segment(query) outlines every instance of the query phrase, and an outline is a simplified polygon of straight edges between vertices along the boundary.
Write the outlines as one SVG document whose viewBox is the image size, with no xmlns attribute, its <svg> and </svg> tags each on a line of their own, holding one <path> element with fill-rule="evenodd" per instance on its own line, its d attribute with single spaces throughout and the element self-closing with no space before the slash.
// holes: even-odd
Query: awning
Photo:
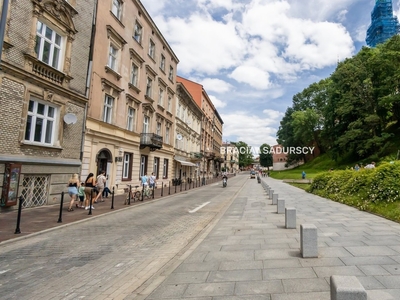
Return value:
<svg viewBox="0 0 400 300">
<path fill-rule="evenodd" d="M 187 161 L 179 160 L 175 159 L 175 161 L 179 162 L 181 165 L 190 166 L 198 167 L 197 166 L 197 165 L 193 163 Z"/>
</svg>

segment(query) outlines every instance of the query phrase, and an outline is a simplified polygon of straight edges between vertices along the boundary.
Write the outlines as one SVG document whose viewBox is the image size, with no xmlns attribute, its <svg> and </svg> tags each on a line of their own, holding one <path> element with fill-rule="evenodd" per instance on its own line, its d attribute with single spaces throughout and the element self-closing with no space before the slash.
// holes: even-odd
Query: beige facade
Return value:
<svg viewBox="0 0 400 300">
<path fill-rule="evenodd" d="M 126 1 L 103 0 L 98 2 L 95 29 L 95 36 L 91 58 L 90 91 L 82 167 L 82 180 L 90 173 L 98 174 L 101 169 L 106 171 L 109 188 L 115 187 L 117 193 L 121 193 L 126 186 L 139 184 L 141 175 L 154 172 L 159 182 L 171 180 L 173 171 L 175 107 L 176 75 L 178 59 L 139 0 Z"/>
<path fill-rule="evenodd" d="M 174 177 L 183 180 L 189 179 L 193 180 L 199 176 L 199 170 L 201 159 L 201 155 L 200 151 L 201 145 L 201 141 L 200 137 L 201 133 L 202 112 L 200 108 L 196 103 L 188 91 L 182 83 L 177 84 L 176 104 L 176 115 L 175 138 Z"/>
<path fill-rule="evenodd" d="M 38 206 L 60 202 L 60 193 L 66 190 L 66 184 L 72 173 L 79 173 L 81 165 L 80 157 L 87 99 L 86 94 L 86 83 L 88 68 L 88 60 L 94 5 L 94 0 L 80 1 L 41 0 L 15 0 L 9 2 L 0 73 L 0 104 L 2 108 L 0 119 L 0 179 L 3 183 L 1 205 L 7 208 L 13 201 L 8 202 L 7 197 L 21 195 L 25 198 L 24 207 Z M 4 177 L 18 179 L 10 184 Z M 20 173 L 13 172 L 19 168 Z"/>
<path fill-rule="evenodd" d="M 239 151 L 234 144 L 227 143 L 223 143 L 221 149 L 221 157 L 224 159 L 222 167 L 226 172 L 231 173 L 235 173 L 240 170 L 239 169 Z"/>
</svg>

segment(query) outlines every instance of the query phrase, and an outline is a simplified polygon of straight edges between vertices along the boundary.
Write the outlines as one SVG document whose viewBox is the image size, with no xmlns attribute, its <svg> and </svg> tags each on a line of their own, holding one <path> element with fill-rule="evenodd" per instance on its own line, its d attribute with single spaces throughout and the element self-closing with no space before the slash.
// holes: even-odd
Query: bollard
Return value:
<svg viewBox="0 0 400 300">
<path fill-rule="evenodd" d="M 63 204 L 64 196 L 64 192 L 61 192 L 61 198 L 60 202 L 59 217 L 57 223 L 62 223 L 62 214 Z"/>
<path fill-rule="evenodd" d="M 285 200 L 281 199 L 278 199 L 277 202 L 277 214 L 283 214 L 285 211 Z"/>
<path fill-rule="evenodd" d="M 278 201 L 278 194 L 274 193 L 272 195 L 272 203 L 273 205 L 277 205 Z"/>
<path fill-rule="evenodd" d="M 270 188 L 269 193 L 269 199 L 272 199 L 272 197 L 274 190 L 271 190 Z"/>
<path fill-rule="evenodd" d="M 155 195 L 155 183 L 153 186 L 153 190 L 152 199 L 154 199 Z"/>
<path fill-rule="evenodd" d="M 296 229 L 296 209 L 291 207 L 289 208 L 285 208 L 285 227 L 288 229 Z"/>
<path fill-rule="evenodd" d="M 183 185 L 181 180 L 180 185 L 180 193 L 182 190 L 182 185 Z"/>
<path fill-rule="evenodd" d="M 168 191 L 168 195 L 170 195 L 170 185 L 171 181 L 169 181 Z"/>
<path fill-rule="evenodd" d="M 303 258 L 317 258 L 318 256 L 318 244 L 317 227 L 313 224 L 301 224 L 300 227 L 300 250 Z"/>
<path fill-rule="evenodd" d="M 92 207 L 93 193 L 93 189 L 91 189 L 91 192 L 89 206 L 89 210 L 88 215 L 92 215 Z"/>
<path fill-rule="evenodd" d="M 177 184 L 175 184 L 175 195 L 177 192 Z"/>
<path fill-rule="evenodd" d="M 21 213 L 22 209 L 22 205 L 24 201 L 24 199 L 21 195 L 19 198 L 18 212 L 17 217 L 17 223 L 16 227 L 15 234 L 20 234 L 21 232 L 20 227 Z"/>
<path fill-rule="evenodd" d="M 367 300 L 367 295 L 366 291 L 359 281 L 356 276 L 344 276 L 332 275 L 330 278 L 330 282 L 331 300 Z"/>
<path fill-rule="evenodd" d="M 144 184 L 142 184 L 142 188 L 141 199 L 140 201 L 144 201 Z"/>
<path fill-rule="evenodd" d="M 185 180 L 185 192 L 187 189 L 187 180 Z"/>
<path fill-rule="evenodd" d="M 165 184 L 161 183 L 161 196 L 159 197 L 163 197 L 163 189 L 164 185 Z"/>
<path fill-rule="evenodd" d="M 111 205 L 111 209 L 114 209 L 114 200 L 115 188 L 113 185 L 112 190 Z"/>
</svg>

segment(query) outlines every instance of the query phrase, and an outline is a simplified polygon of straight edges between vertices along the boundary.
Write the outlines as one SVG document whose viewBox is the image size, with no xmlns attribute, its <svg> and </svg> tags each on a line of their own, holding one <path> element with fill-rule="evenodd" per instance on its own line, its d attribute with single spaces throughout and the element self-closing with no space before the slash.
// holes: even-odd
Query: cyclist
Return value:
<svg viewBox="0 0 400 300">
<path fill-rule="evenodd" d="M 228 180 L 228 177 L 226 172 L 223 172 L 222 175 L 222 181 L 225 177 L 227 183 Z"/>
</svg>

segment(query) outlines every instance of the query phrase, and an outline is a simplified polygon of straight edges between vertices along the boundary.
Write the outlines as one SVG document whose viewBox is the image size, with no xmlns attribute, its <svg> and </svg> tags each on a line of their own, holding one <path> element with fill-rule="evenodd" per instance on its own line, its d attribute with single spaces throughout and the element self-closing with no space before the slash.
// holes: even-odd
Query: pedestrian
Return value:
<svg viewBox="0 0 400 300">
<path fill-rule="evenodd" d="M 94 202 L 97 203 L 99 198 L 100 198 L 100 202 L 104 202 L 104 199 L 102 198 L 102 194 L 105 187 L 106 183 L 105 171 L 102 170 L 98 176 L 96 182 L 97 182 L 96 186 L 97 190 L 98 193 L 96 198 L 95 198 Z"/>
<path fill-rule="evenodd" d="M 108 197 L 109 192 L 111 195 L 111 190 L 106 186 L 105 186 L 103 191 L 102 194 L 103 198 L 108 198 Z"/>
<path fill-rule="evenodd" d="M 306 174 L 305 171 L 302 171 L 302 179 L 305 179 L 306 178 Z"/>
<path fill-rule="evenodd" d="M 97 189 L 95 189 L 96 183 L 93 173 L 89 173 L 85 181 L 85 196 L 86 200 L 85 203 L 85 209 L 88 210 L 91 206 L 91 209 L 94 209 L 93 204 L 93 197 L 97 195 L 96 194 Z"/>
<path fill-rule="evenodd" d="M 78 191 L 78 189 L 80 186 L 79 178 L 78 174 L 73 174 L 69 180 L 67 185 L 68 187 L 68 194 L 70 195 L 71 199 L 68 210 L 69 212 L 73 211 L 73 207 L 74 203 L 77 199 Z"/>
<path fill-rule="evenodd" d="M 81 182 L 80 187 L 78 189 L 78 194 L 79 202 L 79 206 L 77 203 L 76 206 L 78 208 L 84 208 L 85 193 L 85 189 L 84 182 Z"/>
<path fill-rule="evenodd" d="M 156 177 L 153 172 L 149 178 L 149 187 L 151 188 L 155 187 L 156 183 Z"/>
<path fill-rule="evenodd" d="M 359 171 L 360 167 L 357 163 L 354 168 L 355 171 Z"/>
<path fill-rule="evenodd" d="M 143 187 L 146 188 L 148 184 L 148 178 L 146 172 L 141 178 L 141 182 Z"/>
</svg>

